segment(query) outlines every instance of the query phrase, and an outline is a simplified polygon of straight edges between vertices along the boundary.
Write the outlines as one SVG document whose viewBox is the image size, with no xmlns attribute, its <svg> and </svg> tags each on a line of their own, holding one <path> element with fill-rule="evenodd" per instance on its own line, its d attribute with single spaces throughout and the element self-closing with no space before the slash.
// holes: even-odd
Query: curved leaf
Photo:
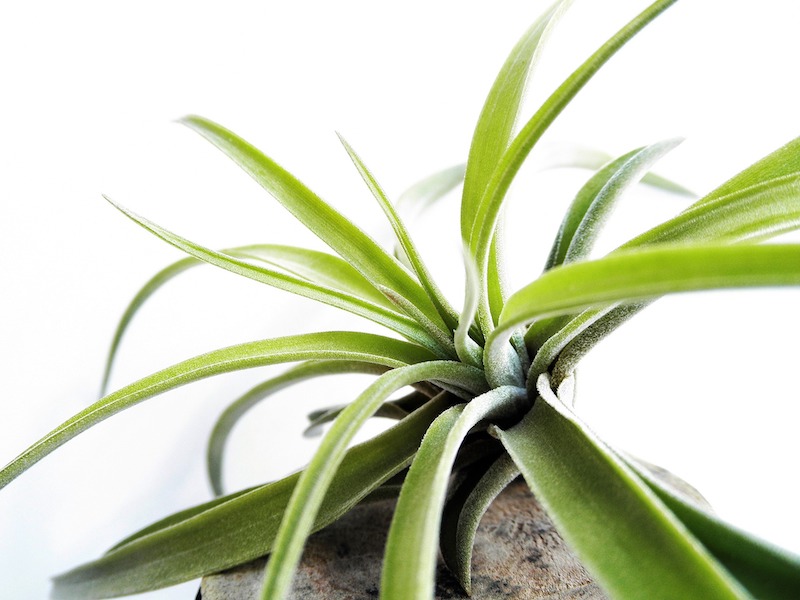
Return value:
<svg viewBox="0 0 800 600">
<path fill-rule="evenodd" d="M 483 375 L 479 370 L 456 362 L 442 361 L 430 361 L 423 363 L 400 367 L 381 375 L 355 400 L 343 410 L 323 439 L 318 450 L 300 477 L 282 519 L 267 566 L 261 598 L 276 600 L 284 597 L 289 590 L 293 574 L 299 561 L 306 538 L 312 531 L 318 510 L 346 452 L 347 445 L 366 420 L 370 418 L 387 397 L 396 390 L 419 381 L 435 379 L 464 387 L 470 386 L 475 394 L 485 390 Z"/>
<path fill-rule="evenodd" d="M 220 254 L 242 259 L 251 259 L 268 264 L 318 284 L 345 292 L 373 303 L 393 308 L 386 298 L 359 273 L 339 257 L 316 251 L 282 245 L 258 244 L 221 250 Z M 137 293 L 126 308 L 116 328 L 108 355 L 101 385 L 101 396 L 106 394 L 109 379 L 116 355 L 123 336 L 133 318 L 140 308 L 155 292 L 169 281 L 190 268 L 204 264 L 200 259 L 189 257 L 176 262 L 166 267 L 153 276 Z"/>
<path fill-rule="evenodd" d="M 139 380 L 101 399 L 66 421 L 23 452 L 0 471 L 0 489 L 51 452 L 83 431 L 109 417 L 142 401 L 185 384 L 215 375 L 243 369 L 280 363 L 319 359 L 332 359 L 367 362 L 394 367 L 426 361 L 435 358 L 428 350 L 410 343 L 371 334 L 347 332 L 325 332 L 270 339 L 242 344 L 213 351 L 187 360 Z"/>
<path fill-rule="evenodd" d="M 383 285 L 396 291 L 427 312 L 435 310 L 422 287 L 396 259 L 386 252 L 370 237 L 276 163 L 253 146 L 232 132 L 209 120 L 198 116 L 187 116 L 179 121 L 197 132 L 232 159 L 311 231 L 374 284 Z"/>
<path fill-rule="evenodd" d="M 390 308 L 381 303 L 376 303 L 341 290 L 316 283 L 303 277 L 299 277 L 288 272 L 249 262 L 211 250 L 183 238 L 138 215 L 107 198 L 110 203 L 135 222 L 158 237 L 198 259 L 237 274 L 353 313 L 383 325 L 436 351 L 440 350 L 424 329 L 413 319 Z M 309 259 L 320 259 L 319 253 L 308 251 Z M 296 247 L 295 254 L 302 254 L 303 250 Z"/>
<path fill-rule="evenodd" d="M 447 503 L 443 516 L 440 537 L 440 545 L 443 558 L 447 566 L 467 593 L 471 592 L 471 563 L 474 541 L 479 524 L 483 516 L 495 498 L 519 475 L 520 471 L 508 454 L 504 454 L 493 462 L 477 481 L 465 483 Z"/>
<path fill-rule="evenodd" d="M 526 391 L 520 388 L 502 387 L 493 389 L 465 404 L 453 407 L 441 414 L 429 428 L 413 461 L 401 491 L 387 539 L 381 587 L 381 598 L 388 600 L 421 600 L 433 597 L 435 586 L 435 572 L 441 516 L 452 467 L 459 447 L 470 430 L 481 421 L 512 416 L 527 399 Z"/>
<path fill-rule="evenodd" d="M 246 412 L 266 398 L 294 384 L 312 378 L 328 375 L 347 373 L 361 373 L 378 375 L 386 371 L 388 367 L 372 363 L 338 360 L 323 360 L 321 361 L 311 361 L 295 366 L 279 376 L 272 378 L 256 386 L 229 405 L 217 420 L 208 441 L 207 454 L 207 467 L 209 478 L 214 494 L 220 497 L 223 493 L 222 476 L 223 456 L 226 443 L 233 428 Z"/>
<path fill-rule="evenodd" d="M 340 140 L 351 159 L 389 221 L 400 244 L 405 257 L 407 258 L 429 298 L 435 307 L 439 318 L 434 320 L 438 327 L 444 326 L 444 330 L 449 336 L 458 324 L 458 318 L 455 311 L 437 286 L 415 246 L 405 225 L 377 181 L 357 154 L 345 139 L 339 134 Z M 425 315 L 430 318 L 434 315 Z M 440 318 L 442 325 L 438 323 Z"/>
<path fill-rule="evenodd" d="M 461 233 L 465 243 L 470 241 L 482 196 L 496 166 L 512 138 L 526 84 L 534 65 L 552 27 L 571 2 L 557 2 L 541 15 L 517 43 L 500 70 L 485 102 L 474 132 L 467 162 L 461 208 Z"/>
<path fill-rule="evenodd" d="M 626 465 L 591 432 L 576 417 L 551 391 L 546 373 L 539 380 L 539 395 L 533 408 L 519 424 L 506 431 L 496 430 L 502 442 L 559 531 L 584 564 L 611 596 L 621 599 L 684 599 L 745 598 L 749 596 Z"/>
<path fill-rule="evenodd" d="M 489 254 L 496 226 L 507 191 L 529 152 L 554 120 L 598 70 L 626 43 L 638 32 L 677 0 L 658 0 L 616 33 L 561 84 L 526 124 L 505 151 L 491 174 L 474 211 L 474 217 L 470 222 L 470 248 L 480 272 L 482 281 L 486 282 Z M 489 313 L 488 297 L 481 304 L 481 314 Z M 482 328 L 488 326 L 484 317 L 481 321 Z"/>
<path fill-rule="evenodd" d="M 654 246 L 614 253 L 597 260 L 575 263 L 550 270 L 509 298 L 497 328 L 488 341 L 485 350 L 487 376 L 493 386 L 509 381 L 504 371 L 508 364 L 505 348 L 515 327 L 541 318 L 577 312 L 586 308 L 608 306 L 618 302 L 630 303 L 671 293 L 700 290 L 742 287 L 800 285 L 800 244 L 796 245 L 678 246 Z"/>
<path fill-rule="evenodd" d="M 628 187 L 637 181 L 656 161 L 678 145 L 683 140 L 675 139 L 661 142 L 635 150 L 614 161 L 597 173 L 578 193 L 563 221 L 552 254 L 553 260 L 548 262 L 547 269 L 565 263 L 573 262 L 587 258 L 603 225 L 617 202 Z"/>
<path fill-rule="evenodd" d="M 280 521 L 300 474 L 296 473 L 279 481 L 227 496 L 169 517 L 139 532 L 101 558 L 55 578 L 54 598 L 98 598 L 142 592 L 175 584 L 238 565 L 267 554 L 272 548 Z M 313 529 L 318 530 L 339 518 L 379 486 L 408 465 L 429 425 L 449 405 L 443 393 L 406 419 L 374 438 L 348 450 L 316 516 Z"/>
<path fill-rule="evenodd" d="M 800 557 L 756 537 L 727 523 L 688 500 L 654 476 L 647 467 L 635 460 L 622 458 L 692 533 L 754 596 L 761 599 L 792 600 L 800 597 Z"/>
</svg>

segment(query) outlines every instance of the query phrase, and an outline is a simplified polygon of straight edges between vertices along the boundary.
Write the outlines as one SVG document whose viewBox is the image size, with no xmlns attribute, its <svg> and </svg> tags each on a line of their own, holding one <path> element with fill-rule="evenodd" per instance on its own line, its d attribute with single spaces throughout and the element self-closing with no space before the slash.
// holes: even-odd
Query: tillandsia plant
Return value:
<svg viewBox="0 0 800 600">
<path fill-rule="evenodd" d="M 432 279 L 398 210 L 346 140 L 342 145 L 392 225 L 398 244 L 389 252 L 266 155 L 224 127 L 197 116 L 181 121 L 228 155 L 336 254 L 268 244 L 213 251 L 183 238 L 108 200 L 133 221 L 190 256 L 155 275 L 131 302 L 117 330 L 106 369 L 104 388 L 121 338 L 137 309 L 166 282 L 193 266 L 208 263 L 243 276 L 345 310 L 385 326 L 395 337 L 347 331 L 330 331 L 255 341 L 210 352 L 169 367 L 105 396 L 32 445 L 0 471 L 1 488 L 64 443 L 107 417 L 178 386 L 230 371 L 280 363 L 298 363 L 234 401 L 219 419 L 209 441 L 208 471 L 218 498 L 168 517 L 124 539 L 97 560 L 55 578 L 56 597 L 101 598 L 135 593 L 176 584 L 269 554 L 261 596 L 270 600 L 286 597 L 307 536 L 373 497 L 399 496 L 386 547 L 380 592 L 384 599 L 432 598 L 438 552 L 465 590 L 469 592 L 472 543 L 480 517 L 497 494 L 521 473 L 563 536 L 605 590 L 614 598 L 797 598 L 800 594 L 800 559 L 719 520 L 652 476 L 648 468 L 599 439 L 571 409 L 575 365 L 597 342 L 661 295 L 697 290 L 800 284 L 800 245 L 757 243 L 800 226 L 800 138 L 787 144 L 701 198 L 675 217 L 637 236 L 602 258 L 589 259 L 597 235 L 623 193 L 639 180 L 683 194 L 681 187 L 648 172 L 657 160 L 677 145 L 677 140 L 660 141 L 607 161 L 592 152 L 575 151 L 566 163 L 594 170 L 567 210 L 539 278 L 509 295 L 504 288 L 499 220 L 507 190 L 537 141 L 594 74 L 628 41 L 675 1 L 658 0 L 616 33 L 569 76 L 517 131 L 522 93 L 541 45 L 569 2 L 556 2 L 522 37 L 501 69 L 479 117 L 466 164 L 440 171 L 411 188 L 402 202 L 428 205 L 463 182 L 460 227 L 464 245 L 467 284 L 463 308 L 456 310 Z M 283 479 L 225 495 L 222 488 L 222 455 L 230 429 L 253 404 L 308 378 L 344 373 L 372 373 L 375 381 L 348 404 L 310 415 L 312 430 L 331 423 L 309 465 Z M 375 415 L 397 419 L 396 424 L 364 443 L 348 447 L 356 432 Z"/>
</svg>

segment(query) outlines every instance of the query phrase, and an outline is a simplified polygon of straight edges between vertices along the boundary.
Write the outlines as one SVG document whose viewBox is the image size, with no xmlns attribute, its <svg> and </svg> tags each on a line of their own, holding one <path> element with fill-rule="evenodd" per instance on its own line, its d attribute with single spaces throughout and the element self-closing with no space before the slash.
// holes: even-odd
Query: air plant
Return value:
<svg viewBox="0 0 800 600">
<path fill-rule="evenodd" d="M 676 216 L 636 236 L 599 260 L 589 257 L 598 234 L 619 198 L 639 180 L 681 193 L 683 188 L 647 172 L 679 142 L 667 139 L 600 163 L 596 154 L 575 153 L 568 161 L 595 170 L 567 209 L 540 277 L 509 295 L 504 287 L 499 220 L 507 190 L 535 144 L 577 93 L 620 48 L 675 1 L 658 0 L 609 39 L 555 90 L 517 132 L 515 128 L 527 76 L 547 35 L 569 2 L 557 2 L 522 36 L 496 78 L 476 126 L 466 164 L 442 170 L 413 187 L 404 202 L 432 203 L 463 181 L 460 228 L 464 246 L 467 285 L 463 307 L 456 311 L 432 278 L 400 214 L 362 160 L 343 138 L 341 143 L 395 231 L 398 247 L 392 254 L 263 153 L 232 132 L 196 115 L 181 120 L 231 158 L 335 253 L 266 244 L 215 251 L 189 241 L 108 200 L 130 219 L 190 256 L 158 273 L 131 302 L 116 332 L 106 370 L 105 385 L 122 335 L 138 308 L 166 282 L 195 265 L 207 263 L 260 282 L 348 311 L 386 327 L 395 337 L 349 331 L 329 331 L 255 341 L 217 350 L 176 364 L 104 396 L 31 446 L 0 471 L 0 488 L 79 433 L 122 410 L 181 385 L 231 371 L 281 363 L 298 363 L 234 401 L 219 419 L 209 442 L 208 469 L 216 499 L 167 517 L 119 542 L 99 559 L 55 578 L 57 597 L 102 598 L 152 590 L 213 573 L 269 554 L 261 597 L 274 599 L 286 597 L 306 539 L 363 501 L 397 494 L 397 504 L 386 546 L 380 593 L 384 599 L 432 598 L 438 552 L 465 590 L 469 592 L 472 543 L 481 515 L 501 490 L 521 473 L 566 540 L 603 588 L 615 598 L 797 598 L 800 594 L 800 559 L 721 521 L 652 475 L 648 467 L 599 439 L 572 410 L 575 366 L 599 341 L 660 296 L 691 290 L 800 285 L 800 245 L 758 243 L 800 226 L 800 138 L 788 143 L 710 192 Z M 312 429 L 330 425 L 306 468 L 283 479 L 224 495 L 221 475 L 224 444 L 233 425 L 257 402 L 296 383 L 315 377 L 345 373 L 370 373 L 375 379 L 353 402 L 310 415 Z M 361 445 L 348 446 L 363 424 L 376 414 L 398 420 L 394 425 Z"/>
</svg>

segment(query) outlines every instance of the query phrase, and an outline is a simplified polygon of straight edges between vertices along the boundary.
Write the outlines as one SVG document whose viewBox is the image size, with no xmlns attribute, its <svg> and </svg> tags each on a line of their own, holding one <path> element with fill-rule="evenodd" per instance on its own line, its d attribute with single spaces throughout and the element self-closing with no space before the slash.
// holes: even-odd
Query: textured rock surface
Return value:
<svg viewBox="0 0 800 600">
<path fill-rule="evenodd" d="M 473 599 L 597 599 L 606 597 L 567 547 L 524 483 L 518 482 L 508 487 L 488 510 L 479 527 L 473 557 Z M 311 537 L 305 551 L 300 569 L 295 578 L 293 600 L 353 600 L 377 598 L 384 545 L 392 514 L 394 501 L 382 501 L 358 507 L 336 523 Z M 265 563 L 263 559 L 221 574 L 207 577 L 202 581 L 202 600 L 248 600 L 257 598 Z M 453 578 L 440 565 L 436 599 L 467 598 Z"/>
</svg>

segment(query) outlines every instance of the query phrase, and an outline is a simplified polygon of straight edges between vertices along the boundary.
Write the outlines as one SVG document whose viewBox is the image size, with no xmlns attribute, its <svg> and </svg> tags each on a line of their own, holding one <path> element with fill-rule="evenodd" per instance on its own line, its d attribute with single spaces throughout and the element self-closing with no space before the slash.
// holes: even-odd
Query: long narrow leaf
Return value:
<svg viewBox="0 0 800 600">
<path fill-rule="evenodd" d="M 474 210 L 474 218 L 470 223 L 470 247 L 482 277 L 485 282 L 492 240 L 504 198 L 519 169 L 533 147 L 555 119 L 583 87 L 612 56 L 638 32 L 677 0 L 658 0 L 616 33 L 561 84 L 527 123 L 503 154 L 486 185 L 479 202 Z M 488 296 L 482 304 L 484 314 L 488 309 Z"/>
<path fill-rule="evenodd" d="M 347 332 L 324 332 L 257 341 L 220 349 L 182 362 L 137 381 L 99 400 L 63 423 L 27 449 L 0 471 L 0 489 L 47 455 L 83 431 L 109 417 L 140 402 L 176 387 L 218 374 L 244 369 L 280 363 L 319 359 L 335 359 L 366 362 L 393 367 L 408 365 L 435 358 L 428 350 L 410 343 L 370 334 Z"/>
<path fill-rule="evenodd" d="M 438 417 L 426 434 L 412 464 L 400 494 L 387 541 L 381 586 L 381 597 L 386 600 L 426 600 L 434 596 L 435 572 L 441 516 L 452 466 L 461 443 L 471 429 L 482 420 L 509 417 L 527 397 L 523 388 L 501 387 L 492 390 L 474 399 L 466 405 L 453 407 Z"/>
<path fill-rule="evenodd" d="M 681 599 L 747 598 L 747 594 L 627 466 L 582 424 L 550 389 L 550 383 L 545 373 L 540 379 L 540 395 L 530 413 L 517 425 L 506 431 L 497 430 L 501 440 L 533 491 L 562 535 L 597 580 L 615 599 Z"/>
<path fill-rule="evenodd" d="M 207 469 L 213 492 L 220 497 L 223 493 L 222 469 L 225 446 L 232 429 L 249 410 L 265 399 L 290 386 L 308 379 L 328 375 L 347 373 L 362 373 L 378 375 L 386 371 L 388 367 L 365 362 L 334 360 L 304 362 L 287 371 L 256 386 L 229 405 L 217 420 L 208 441 L 207 454 Z"/>
<path fill-rule="evenodd" d="M 548 268 L 564 263 L 574 262 L 586 258 L 589 254 L 604 223 L 615 205 L 627 188 L 634 183 L 660 158 L 679 144 L 682 140 L 676 139 L 657 143 L 630 153 L 619 159 L 598 173 L 579 193 L 580 200 L 576 199 L 564 222 L 555 261 Z"/>
<path fill-rule="evenodd" d="M 379 303 L 353 295 L 345 291 L 316 283 L 281 270 L 273 269 L 263 264 L 256 264 L 211 250 L 181 237 L 134 213 L 109 199 L 113 205 L 132 220 L 153 234 L 185 252 L 205 262 L 259 282 L 328 304 L 364 317 L 387 327 L 434 350 L 438 350 L 438 347 L 423 328 L 411 318 Z M 309 251 L 309 258 L 320 258 Z"/>
<path fill-rule="evenodd" d="M 132 536 L 101 558 L 55 578 L 54 597 L 88 599 L 143 592 L 186 581 L 244 563 L 268 553 L 273 546 L 280 520 L 300 476 L 297 472 L 279 481 L 212 501 L 161 521 Z M 313 529 L 318 530 L 339 518 L 380 485 L 408 465 L 429 425 L 448 405 L 447 395 L 443 394 L 409 417 L 376 437 L 348 450 L 316 516 Z"/>
<path fill-rule="evenodd" d="M 450 335 L 458 324 L 458 316 L 436 284 L 415 246 L 405 225 L 394 207 L 377 181 L 357 154 L 345 139 L 340 135 L 340 140 L 351 159 L 389 221 L 405 255 L 432 303 L 435 307 L 446 332 Z M 437 320 L 433 322 L 438 324 Z"/>
<path fill-rule="evenodd" d="M 392 308 L 387 299 L 359 273 L 339 257 L 316 251 L 284 245 L 258 244 L 221 250 L 220 254 L 241 259 L 250 259 L 266 263 L 280 269 L 286 273 L 293 274 L 323 286 L 349 293 L 370 302 Z M 165 284 L 190 268 L 204 264 L 200 259 L 189 257 L 176 262 L 166 267 L 153 276 L 137 293 L 126 308 L 116 328 L 108 355 L 101 385 L 101 396 L 107 393 L 108 382 L 118 349 L 124 334 L 135 315 L 144 303 Z"/>
<path fill-rule="evenodd" d="M 507 453 L 495 460 L 474 484 L 463 484 L 446 505 L 442 521 L 440 547 L 445 563 L 467 593 L 471 592 L 471 563 L 474 541 L 480 521 L 494 499 L 519 475 L 520 471 Z"/>
<path fill-rule="evenodd" d="M 311 231 L 373 283 L 383 285 L 398 292 L 423 309 L 434 313 L 435 309 L 423 289 L 402 264 L 380 247 L 375 241 L 271 159 L 234 133 L 209 120 L 196 116 L 186 116 L 180 122 L 197 132 L 232 159 Z"/>
<path fill-rule="evenodd" d="M 622 245 L 619 250 L 626 250 L 657 243 L 736 243 L 763 240 L 800 227 L 800 137 L 762 159 L 730 180 L 677 216 L 653 228 Z M 595 309 L 575 318 L 583 322 L 600 320 L 591 330 L 576 337 L 569 335 L 569 346 L 557 348 L 565 353 L 560 359 L 562 375 L 605 335 L 630 318 L 634 311 L 629 307 L 618 307 L 602 315 Z M 531 349 L 541 348 L 564 321 L 560 318 L 541 320 L 530 327 L 526 335 L 526 342 Z M 537 374 L 532 371 L 528 381 L 535 381 Z M 552 350 L 559 344 L 549 342 Z M 550 352 L 550 359 L 555 358 L 556 353 Z M 601 330 L 604 335 L 595 335 Z"/>
<path fill-rule="evenodd" d="M 539 52 L 552 26 L 566 9 L 570 2 L 556 2 L 533 24 L 517 43 L 500 70 L 485 102 L 474 132 L 467 162 L 461 208 L 461 233 L 465 242 L 470 242 L 481 198 L 485 188 L 498 162 L 511 141 L 527 81 L 536 62 Z"/>
<path fill-rule="evenodd" d="M 509 337 L 517 326 L 547 317 L 578 312 L 586 308 L 608 306 L 619 302 L 630 303 L 671 293 L 724 288 L 800 285 L 800 245 L 777 245 L 749 246 L 655 246 L 615 253 L 598 260 L 575 263 L 553 269 L 517 292 L 508 300 L 498 327 L 488 341 L 485 351 L 485 362 L 490 383 L 497 385 L 507 381 L 504 371 L 508 364 L 505 350 Z"/>
<path fill-rule="evenodd" d="M 758 599 L 793 600 L 800 597 L 800 557 L 775 546 L 727 523 L 688 500 L 651 473 L 649 469 L 637 461 L 623 457 L 626 462 L 705 547 Z"/>
<path fill-rule="evenodd" d="M 471 381 L 474 393 L 485 390 L 482 374 L 479 370 L 456 362 L 442 361 L 429 361 L 392 370 L 382 375 L 342 412 L 323 439 L 318 450 L 300 477 L 284 514 L 267 567 L 261 598 L 272 600 L 283 599 L 288 591 L 307 536 L 311 533 L 320 506 L 346 452 L 347 445 L 366 420 L 371 416 L 389 395 L 398 389 L 419 381 L 435 379 L 463 386 Z"/>
</svg>

